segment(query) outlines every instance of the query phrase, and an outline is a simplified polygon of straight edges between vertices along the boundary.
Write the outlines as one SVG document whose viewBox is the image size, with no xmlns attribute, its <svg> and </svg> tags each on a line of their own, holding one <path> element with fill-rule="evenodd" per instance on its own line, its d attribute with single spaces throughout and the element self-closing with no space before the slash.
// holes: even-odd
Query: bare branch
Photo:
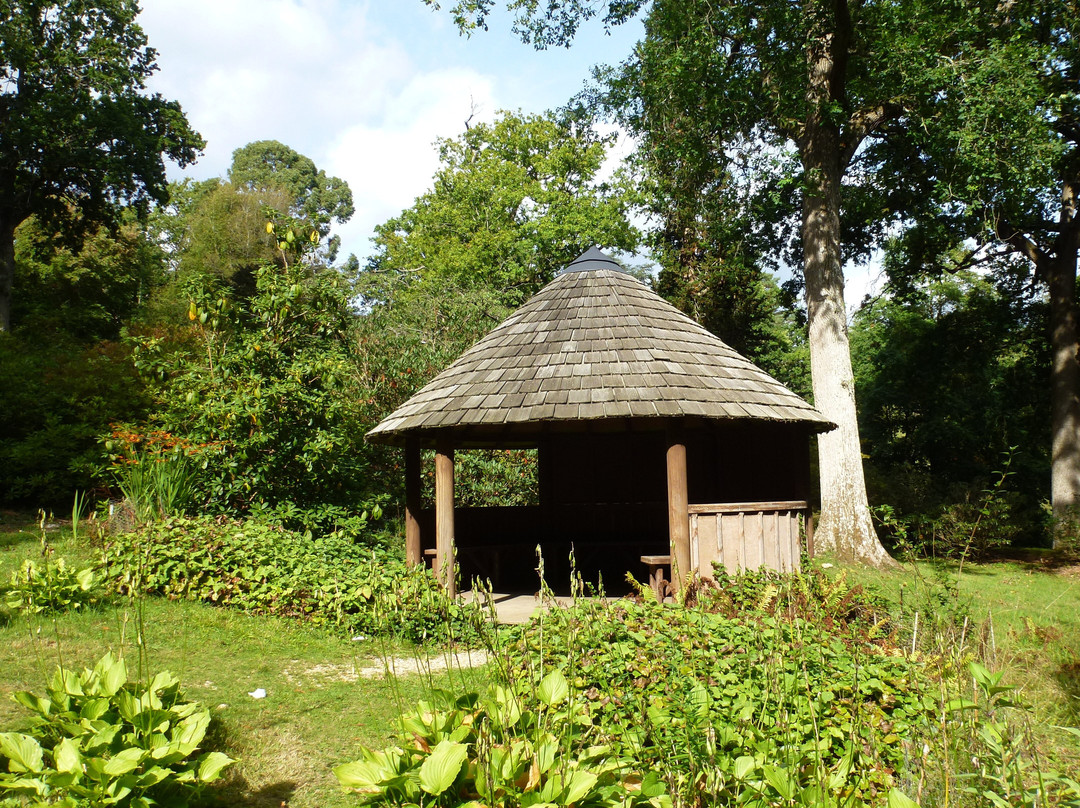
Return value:
<svg viewBox="0 0 1080 808">
<path fill-rule="evenodd" d="M 994 231 L 999 239 L 1010 247 L 1012 251 L 1025 257 L 1034 265 L 1037 276 L 1041 274 L 1050 256 L 1031 239 L 1021 231 L 1013 226 L 1010 222 L 1002 217 L 997 217 L 992 223 Z"/>
<path fill-rule="evenodd" d="M 896 102 L 886 102 L 873 108 L 865 110 L 860 110 L 852 114 L 847 127 L 847 137 L 842 145 L 841 160 L 842 167 L 846 168 L 861 144 L 867 137 L 889 121 L 898 118 L 903 112 L 903 106 Z"/>
</svg>

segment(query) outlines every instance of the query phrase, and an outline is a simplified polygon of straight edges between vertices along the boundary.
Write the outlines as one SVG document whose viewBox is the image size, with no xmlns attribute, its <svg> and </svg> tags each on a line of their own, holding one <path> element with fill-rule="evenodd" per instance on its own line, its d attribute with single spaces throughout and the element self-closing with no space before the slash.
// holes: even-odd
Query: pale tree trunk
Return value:
<svg viewBox="0 0 1080 808">
<path fill-rule="evenodd" d="M 883 567 L 894 563 L 879 541 L 869 512 L 856 411 L 853 376 L 843 295 L 844 282 L 841 264 L 839 209 L 843 151 L 838 123 L 828 117 L 827 107 L 843 93 L 843 65 L 846 43 L 837 32 L 848 22 L 842 0 L 836 7 L 826 3 L 811 11 L 814 21 L 808 40 L 807 118 L 799 145 L 806 183 L 804 194 L 802 231 L 812 379 L 815 407 L 838 427 L 818 437 L 821 499 L 821 521 L 815 531 L 815 545 L 843 560 Z"/>
<path fill-rule="evenodd" d="M 14 233 L 15 225 L 14 221 L 0 212 L 0 333 L 11 331 L 10 306 L 15 266 L 14 241 Z"/>
<path fill-rule="evenodd" d="M 1055 544 L 1059 537 L 1075 534 L 1080 513 L 1080 369 L 1076 295 L 1077 254 L 1080 249 L 1080 222 L 1077 218 L 1077 198 L 1080 181 L 1064 183 L 1058 235 L 1053 256 L 1043 256 L 1044 276 L 1049 288 L 1051 342 L 1053 357 L 1051 388 L 1052 430 L 1051 491 Z"/>
</svg>

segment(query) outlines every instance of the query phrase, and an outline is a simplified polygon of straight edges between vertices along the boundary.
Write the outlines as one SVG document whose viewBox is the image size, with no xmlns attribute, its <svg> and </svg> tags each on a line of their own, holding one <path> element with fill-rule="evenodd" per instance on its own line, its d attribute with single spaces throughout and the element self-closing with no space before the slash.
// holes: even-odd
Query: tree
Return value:
<svg viewBox="0 0 1080 808">
<path fill-rule="evenodd" d="M 524 115 L 502 112 L 493 124 L 473 124 L 458 138 L 438 141 L 441 166 L 436 173 L 433 189 L 419 197 L 413 207 L 376 228 L 376 253 L 367 272 L 368 295 L 385 300 L 387 284 L 396 285 L 395 295 L 410 294 L 409 287 L 451 284 L 464 288 L 483 287 L 496 289 L 503 303 L 516 307 L 550 280 L 556 271 L 593 245 L 632 251 L 639 236 L 628 220 L 628 200 L 613 187 L 596 179 L 606 152 L 605 143 L 587 128 L 551 115 Z"/>
<path fill-rule="evenodd" d="M 935 91 L 923 93 L 915 113 L 927 124 L 896 131 L 880 146 L 883 159 L 898 181 L 916 189 L 921 203 L 907 210 L 912 226 L 904 237 L 907 261 L 894 267 L 896 280 L 966 269 L 1011 255 L 1029 266 L 1032 280 L 1047 292 L 1053 364 L 1050 372 L 1052 449 L 1051 454 L 1051 502 L 1059 526 L 1075 530 L 1080 519 L 1080 320 L 1076 299 L 1077 260 L 1080 249 L 1080 6 L 1073 0 L 1054 3 L 972 3 L 961 24 L 949 29 L 953 58 L 938 60 L 930 76 Z M 970 248 L 958 257 L 950 251 L 967 238 Z"/>
<path fill-rule="evenodd" d="M 312 160 L 278 141 L 267 140 L 253 142 L 234 151 L 228 179 L 236 187 L 253 191 L 282 190 L 292 198 L 289 208 L 280 212 L 306 221 L 315 227 L 323 240 L 328 236 L 331 222 L 345 223 L 354 213 L 353 196 L 347 182 L 337 177 L 328 177 L 324 171 L 317 168 Z M 329 246 L 331 262 L 334 258 L 340 240 L 335 237 Z"/>
<path fill-rule="evenodd" d="M 164 252 L 133 213 L 129 210 L 123 212 L 114 227 L 81 222 L 77 210 L 68 218 L 54 220 L 51 227 L 32 215 L 16 231 L 16 281 L 22 292 L 13 305 L 13 319 L 30 339 L 46 339 L 47 335 L 62 332 L 81 341 L 119 338 L 122 329 L 147 301 L 153 290 L 164 281 Z"/>
<path fill-rule="evenodd" d="M 639 146 L 628 161 L 634 172 L 638 203 L 654 226 L 646 230 L 645 239 L 660 267 L 655 286 L 657 292 L 741 353 L 750 358 L 795 391 L 806 396 L 810 391 L 805 355 L 792 362 L 793 354 L 805 345 L 805 320 L 795 309 L 796 292 L 789 283 L 782 290 L 768 271 L 778 269 L 774 237 L 758 223 L 767 220 L 783 198 L 791 198 L 771 187 L 757 187 L 746 181 L 750 166 L 734 161 L 700 121 L 700 93 L 694 92 L 696 102 L 671 104 L 671 84 L 657 81 L 623 81 L 608 77 L 604 99 L 590 99 L 594 106 L 602 104 L 615 111 L 622 123 L 634 132 Z M 709 68 L 705 64 L 685 64 L 684 69 L 698 72 L 697 79 L 683 82 L 684 86 L 701 85 Z"/>
<path fill-rule="evenodd" d="M 322 231 L 332 220 L 342 224 L 350 219 L 354 211 L 352 192 L 346 181 L 336 177 L 328 177 L 324 171 L 317 168 L 312 160 L 278 141 L 255 141 L 234 151 L 228 178 L 235 185 L 254 189 L 279 188 L 288 192 L 293 200 L 291 210 L 282 212 L 312 223 Z"/>
<path fill-rule="evenodd" d="M 281 260 L 262 264 L 254 273 L 251 293 L 239 296 L 207 275 L 194 275 L 185 286 L 188 299 L 182 335 L 150 333 L 143 336 L 135 354 L 136 367 L 150 385 L 155 404 L 145 425 L 130 431 L 137 439 L 148 431 L 163 434 L 195 457 L 195 482 L 203 507 L 218 511 L 247 511 L 258 508 L 317 509 L 323 506 L 357 507 L 369 483 L 364 472 L 363 421 L 357 416 L 362 406 L 356 367 L 350 290 L 344 278 L 312 261 L 318 235 L 305 223 L 282 220 L 272 229 Z"/>
<path fill-rule="evenodd" d="M 822 510 L 818 544 L 846 559 L 881 565 L 893 563 L 876 537 L 866 498 L 843 295 L 843 262 L 863 244 L 850 240 L 845 254 L 841 226 L 842 200 L 849 200 L 849 212 L 867 213 L 864 204 L 872 198 L 872 167 L 860 158 L 862 144 L 903 111 L 903 92 L 920 70 L 928 40 L 914 9 L 885 2 L 849 3 L 845 0 L 802 0 L 790 3 L 749 3 L 730 0 L 614 0 L 599 4 L 554 0 L 548 3 L 509 3 L 518 13 L 514 29 L 538 47 L 569 44 L 580 23 L 604 10 L 605 25 L 619 24 L 647 6 L 646 37 L 622 68 L 626 80 L 658 81 L 667 94 L 655 93 L 662 103 L 650 112 L 662 117 L 664 106 L 694 103 L 698 111 L 688 118 L 699 123 L 722 148 L 758 147 L 760 154 L 793 155 L 798 170 L 783 177 L 797 186 L 801 200 L 800 233 L 806 295 L 814 402 L 839 428 L 819 437 Z M 462 0 L 452 10 L 462 28 L 482 27 L 493 1 Z M 686 81 L 702 64 L 707 67 L 707 83 Z M 860 215 L 860 224 L 881 224 L 884 218 Z M 782 172 L 789 162 L 779 159 L 776 167 Z"/>
<path fill-rule="evenodd" d="M 267 212 L 272 210 L 287 215 L 292 197 L 285 190 L 275 187 L 243 188 L 228 182 L 212 181 L 213 185 L 199 188 L 197 201 L 177 216 L 181 219 L 174 227 L 178 239 L 175 252 L 178 282 L 185 283 L 200 275 L 205 283 L 222 282 L 241 294 L 249 294 L 254 290 L 257 271 L 265 264 L 280 263 L 281 255 L 276 246 L 277 239 L 266 232 Z"/>
<path fill-rule="evenodd" d="M 1050 353 L 1045 336 L 1047 305 L 1025 280 L 1026 269 L 1016 260 L 998 263 L 990 276 L 963 271 L 876 298 L 860 309 L 852 324 L 852 340 L 862 433 L 868 457 L 868 483 L 873 500 L 889 506 L 897 517 L 929 525 L 940 524 L 948 514 L 979 506 L 1008 461 L 1009 479 L 1002 503 L 1008 505 L 1010 526 L 1030 541 L 1040 538 L 1043 516 L 1040 506 L 1049 460 L 1045 411 L 1050 393 L 1040 381 L 1049 370 Z M 949 530 L 943 530 L 935 538 L 943 551 Z M 970 536 L 953 536 L 963 546 Z"/>
<path fill-rule="evenodd" d="M 64 3 L 9 0 L 0 4 L 4 32 L 0 40 L 0 331 L 10 331 L 10 304 L 14 271 L 14 228 L 33 214 L 45 220 L 67 216 L 73 206 L 87 222 L 107 218 L 116 204 L 166 199 L 164 157 L 185 165 L 193 161 L 204 143 L 189 125 L 178 103 L 145 92 L 146 79 L 156 70 L 155 53 L 135 20 L 139 7 L 131 0 L 73 0 Z"/>
</svg>

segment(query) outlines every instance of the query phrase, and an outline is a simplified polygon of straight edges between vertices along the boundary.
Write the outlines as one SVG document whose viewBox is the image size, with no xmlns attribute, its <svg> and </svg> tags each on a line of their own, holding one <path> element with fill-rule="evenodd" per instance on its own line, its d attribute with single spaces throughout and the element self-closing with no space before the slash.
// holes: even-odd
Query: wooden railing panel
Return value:
<svg viewBox="0 0 1080 808">
<path fill-rule="evenodd" d="M 689 506 L 691 533 L 691 564 L 702 577 L 712 577 L 714 562 L 733 575 L 741 571 L 764 567 L 784 572 L 797 571 L 800 566 L 800 519 L 807 514 L 807 503 L 799 501 L 780 502 L 699 504 Z"/>
</svg>

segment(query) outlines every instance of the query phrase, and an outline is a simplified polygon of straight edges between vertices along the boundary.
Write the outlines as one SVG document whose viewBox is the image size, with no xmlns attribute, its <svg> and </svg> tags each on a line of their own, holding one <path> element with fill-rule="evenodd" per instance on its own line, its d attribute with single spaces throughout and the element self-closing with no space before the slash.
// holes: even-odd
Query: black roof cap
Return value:
<svg viewBox="0 0 1080 808">
<path fill-rule="evenodd" d="M 599 270 L 611 270 L 625 272 L 625 270 L 619 263 L 596 247 L 593 246 L 564 268 L 562 272 L 592 271 Z"/>
</svg>

